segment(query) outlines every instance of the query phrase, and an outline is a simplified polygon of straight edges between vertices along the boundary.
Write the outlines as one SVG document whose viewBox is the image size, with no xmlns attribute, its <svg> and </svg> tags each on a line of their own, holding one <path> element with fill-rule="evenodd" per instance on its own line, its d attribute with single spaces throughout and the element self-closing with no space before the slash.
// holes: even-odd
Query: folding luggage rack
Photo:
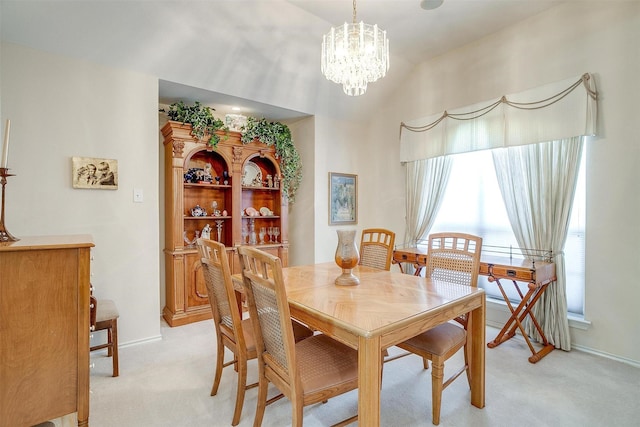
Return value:
<svg viewBox="0 0 640 427">
<path fill-rule="evenodd" d="M 549 285 L 556 281 L 555 267 L 552 251 L 535 249 L 483 245 L 479 274 L 488 277 L 488 281 L 496 283 L 510 311 L 511 315 L 495 339 L 486 344 L 489 348 L 493 348 L 510 339 L 516 335 L 519 329 L 532 354 L 528 359 L 530 363 L 536 363 L 555 348 L 549 343 L 538 321 L 533 313 L 532 309 Z M 393 263 L 398 265 L 403 273 L 402 263 L 410 263 L 415 269 L 415 275 L 419 275 L 428 262 L 427 250 L 425 245 L 426 241 L 418 240 L 416 243 L 396 247 L 393 254 Z M 528 315 L 539 335 L 537 339 L 543 347 L 539 351 L 535 349 L 524 327 L 523 322 Z M 510 280 L 521 299 L 520 303 L 511 302 L 500 280 Z M 516 282 L 523 282 L 527 284 L 527 290 L 524 294 Z"/>
</svg>

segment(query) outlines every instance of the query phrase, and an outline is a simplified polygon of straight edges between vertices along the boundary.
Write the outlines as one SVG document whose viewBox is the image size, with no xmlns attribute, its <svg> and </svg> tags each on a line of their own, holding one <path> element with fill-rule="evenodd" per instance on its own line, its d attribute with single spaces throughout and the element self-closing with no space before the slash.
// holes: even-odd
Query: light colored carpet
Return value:
<svg viewBox="0 0 640 427">
<path fill-rule="evenodd" d="M 444 391 L 440 426 L 563 426 L 637 426 L 640 419 L 637 396 L 640 389 L 640 369 L 582 352 L 554 351 L 535 365 L 528 363 L 529 350 L 521 338 L 515 338 L 494 349 L 486 349 L 486 408 L 478 409 L 469 404 L 470 393 L 465 379 L 461 377 Z M 210 397 L 215 361 L 214 327 L 211 320 L 176 328 L 162 327 L 163 340 L 120 349 L 120 377 L 111 378 L 111 360 L 99 352 L 92 354 L 90 422 L 91 427 L 205 427 L 230 425 L 234 406 L 236 375 L 232 368 L 225 368 L 218 396 Z M 423 370 L 421 360 L 414 356 L 410 356 L 385 364 L 381 400 L 381 425 L 386 426 L 431 426 L 431 401 L 430 370 Z M 356 413 L 358 394 L 354 391 L 326 403 L 305 407 L 304 427 L 328 426 Z M 290 403 L 283 399 L 266 408 L 263 427 L 278 427 L 291 425 Z M 257 388 L 247 392 L 240 426 L 252 426 L 256 403 Z M 257 366 L 253 360 L 249 365 L 249 383 L 256 380 Z M 487 327 L 487 340 L 496 336 L 497 330 Z M 447 365 L 453 368 L 461 359 L 460 353 Z"/>
</svg>

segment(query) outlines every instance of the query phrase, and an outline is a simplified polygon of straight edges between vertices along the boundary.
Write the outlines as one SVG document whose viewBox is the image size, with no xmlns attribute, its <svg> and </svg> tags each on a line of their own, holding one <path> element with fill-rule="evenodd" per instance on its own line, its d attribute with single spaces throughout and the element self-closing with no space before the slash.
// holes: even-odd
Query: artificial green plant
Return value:
<svg viewBox="0 0 640 427">
<path fill-rule="evenodd" d="M 280 158 L 280 165 L 282 176 L 282 189 L 292 204 L 295 200 L 295 195 L 302 179 L 302 166 L 299 154 L 294 146 L 290 130 L 287 126 L 279 122 L 271 122 L 263 118 L 248 117 L 241 134 L 241 140 L 245 145 L 256 139 L 268 146 L 274 146 L 276 151 L 276 156 Z"/>
<path fill-rule="evenodd" d="M 206 106 L 202 106 L 197 100 L 193 106 L 188 106 L 183 103 L 183 100 L 170 105 L 169 109 L 167 114 L 171 120 L 182 122 L 184 124 L 192 124 L 192 134 L 199 139 L 203 139 L 207 134 L 209 137 L 208 144 L 215 148 L 220 140 L 220 138 L 215 131 L 225 128 L 224 122 L 213 116 L 211 108 Z"/>
</svg>

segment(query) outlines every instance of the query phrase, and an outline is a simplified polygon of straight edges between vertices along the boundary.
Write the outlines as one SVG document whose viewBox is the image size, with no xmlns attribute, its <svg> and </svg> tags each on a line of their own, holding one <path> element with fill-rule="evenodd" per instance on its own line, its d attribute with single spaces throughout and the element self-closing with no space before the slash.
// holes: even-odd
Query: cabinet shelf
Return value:
<svg viewBox="0 0 640 427">
<path fill-rule="evenodd" d="M 247 190 L 260 191 L 280 191 L 280 188 L 271 187 L 257 186 L 243 186 L 242 189 L 243 191 Z"/>
<path fill-rule="evenodd" d="M 201 216 L 197 217 L 191 216 L 186 216 L 185 215 L 184 220 L 223 220 L 232 219 L 232 216 Z"/>
<path fill-rule="evenodd" d="M 186 183 L 185 181 L 184 186 L 186 188 L 201 188 L 218 189 L 222 190 L 226 189 L 230 189 L 233 187 L 230 185 L 219 184 L 205 183 Z"/>
</svg>

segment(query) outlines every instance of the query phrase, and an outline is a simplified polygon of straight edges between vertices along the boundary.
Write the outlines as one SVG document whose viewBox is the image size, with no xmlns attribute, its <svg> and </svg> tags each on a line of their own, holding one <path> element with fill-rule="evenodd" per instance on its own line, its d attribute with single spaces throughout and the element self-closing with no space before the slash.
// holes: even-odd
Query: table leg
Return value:
<svg viewBox="0 0 640 427">
<path fill-rule="evenodd" d="M 380 425 L 380 399 L 382 362 L 380 341 L 380 337 L 359 337 L 358 352 L 358 371 L 359 377 L 358 381 L 359 385 L 358 390 L 358 425 L 375 427 Z"/>
<path fill-rule="evenodd" d="M 484 408 L 485 404 L 485 340 L 486 304 L 484 295 L 482 295 L 482 303 L 480 307 L 471 312 L 468 321 L 468 337 L 471 341 L 470 346 L 470 350 L 468 353 L 469 373 L 471 393 L 471 404 L 479 408 Z"/>
</svg>

